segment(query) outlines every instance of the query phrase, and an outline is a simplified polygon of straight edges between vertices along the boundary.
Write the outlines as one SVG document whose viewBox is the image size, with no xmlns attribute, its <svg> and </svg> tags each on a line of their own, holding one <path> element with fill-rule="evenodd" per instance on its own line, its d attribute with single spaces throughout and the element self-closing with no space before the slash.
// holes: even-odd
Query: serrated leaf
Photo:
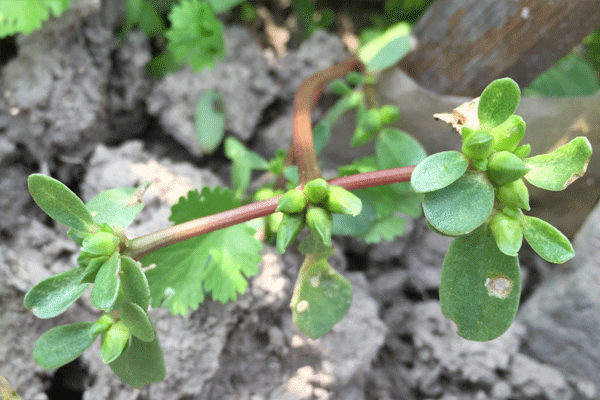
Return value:
<svg viewBox="0 0 600 400">
<path fill-rule="evenodd" d="M 525 175 L 525 179 L 535 186 L 548 190 L 559 191 L 564 189 L 585 173 L 592 153 L 592 148 L 589 140 L 585 137 L 576 137 L 568 143 L 549 153 L 527 158 L 524 161 L 526 166 L 532 169 Z"/>
<path fill-rule="evenodd" d="M 482 224 L 488 217 L 493 209 L 494 201 L 494 188 L 482 172 L 468 171 L 450 186 L 433 192 L 429 192 L 424 195 L 423 204 L 424 213 L 429 222 L 438 230 L 449 235 L 461 235 L 471 232 Z"/>
<path fill-rule="evenodd" d="M 153 325 L 145 310 L 138 305 L 129 301 L 125 301 L 121 306 L 119 316 L 130 333 L 141 340 L 147 342 L 154 340 L 155 336 L 155 333 Z"/>
<path fill-rule="evenodd" d="M 523 233 L 525 238 L 535 252 L 547 261 L 560 264 L 566 262 L 574 256 L 574 251 L 570 242 L 563 234 L 550 224 L 538 218 L 528 216 L 524 216 L 523 225 Z"/>
<path fill-rule="evenodd" d="M 207 153 L 212 154 L 218 147 L 222 141 L 225 130 L 225 120 L 224 103 L 220 94 L 215 89 L 204 93 L 200 98 L 196 106 L 195 119 L 195 126 L 198 142 L 203 150 Z"/>
<path fill-rule="evenodd" d="M 52 218 L 62 224 L 80 231 L 84 231 L 91 232 L 97 228 L 89 212 L 80 198 L 61 182 L 48 176 L 37 174 L 33 174 L 28 177 L 28 187 L 31 195 L 40 208 Z"/>
<path fill-rule="evenodd" d="M 486 341 L 494 339 L 503 334 L 510 326 L 515 317 L 519 302 L 521 287 L 520 269 L 517 257 L 504 254 L 498 248 L 488 227 L 485 225 L 469 234 L 457 237 L 452 242 L 445 257 L 442 269 L 440 288 L 440 304 L 444 315 L 456 323 L 459 335 L 466 339 L 478 341 Z"/>
<path fill-rule="evenodd" d="M 334 325 L 346 315 L 350 307 L 352 299 L 352 286 L 350 282 L 329 266 L 325 258 L 315 262 L 309 254 L 301 267 L 290 306 L 292 310 L 293 320 L 301 331 L 312 338 L 319 338 L 329 331 Z"/>
<path fill-rule="evenodd" d="M 139 305 L 142 309 L 147 310 L 149 305 L 150 297 L 150 288 L 146 276 L 138 263 L 129 257 L 123 256 L 121 259 L 121 275 L 120 273 L 121 288 L 125 299 Z"/>
<path fill-rule="evenodd" d="M 427 157 L 426 151 L 416 140 L 406 133 L 400 130 L 393 128 L 383 128 L 378 136 L 375 147 L 376 159 L 379 169 L 386 169 L 413 165 L 417 164 Z M 409 182 L 394 184 L 389 186 L 398 193 L 412 193 L 413 191 Z"/>
<path fill-rule="evenodd" d="M 52 318 L 62 313 L 74 302 L 80 297 L 89 286 L 89 283 L 79 283 L 84 272 L 84 268 L 78 267 L 50 277 L 39 282 L 25 295 L 24 302 L 25 307 L 29 309 L 39 318 Z"/>
<path fill-rule="evenodd" d="M 138 389 L 148 384 L 162 381 L 165 377 L 166 373 L 164 363 L 162 350 L 157 336 L 152 342 L 144 342 L 133 336 L 129 345 L 117 359 L 109 364 L 114 373 L 124 382 Z"/>
<path fill-rule="evenodd" d="M 477 112 L 480 125 L 482 129 L 489 130 L 501 124 L 509 118 L 515 111 L 520 101 L 520 90 L 518 84 L 513 80 L 509 78 L 502 78 L 492 82 L 485 88 L 480 97 Z"/>
<path fill-rule="evenodd" d="M 90 330 L 95 322 L 81 322 L 73 324 L 64 325 L 53 328 L 46 332 L 37 340 L 33 350 L 33 358 L 37 364 L 46 369 L 53 369 L 64 365 L 74 360 L 86 350 L 95 340 L 97 336 L 90 333 Z"/>
<path fill-rule="evenodd" d="M 468 165 L 468 159 L 461 153 L 457 151 L 446 151 L 434 154 L 426 158 L 419 163 L 411 175 L 411 185 L 416 192 L 422 193 L 429 192 L 441 189 L 451 184 L 461 177 L 467 169 Z"/>
<path fill-rule="evenodd" d="M 216 58 L 225 58 L 225 48 L 222 34 L 223 26 L 208 3 L 197 0 L 182 0 L 172 8 L 168 17 L 171 23 L 171 27 L 165 34 L 168 40 L 167 48 L 172 54 L 176 62 L 180 64 L 186 63 L 199 72 L 205 67 L 214 67 Z"/>
<path fill-rule="evenodd" d="M 67 10 L 72 0 L 23 0 L 19 1 L 11 0 L 0 0 L 0 38 L 20 33 L 28 34 L 41 27 L 43 22 L 49 18 L 51 12 L 56 16 L 60 16 L 63 12 Z"/>
<path fill-rule="evenodd" d="M 114 253 L 100 268 L 98 271 L 91 294 L 91 303 L 100 310 L 109 311 L 117 299 L 120 285 L 119 273 L 121 264 L 119 253 Z"/>
<path fill-rule="evenodd" d="M 410 25 L 405 22 L 401 22 L 387 29 L 383 34 L 373 39 L 359 49 L 358 54 L 359 59 L 366 65 L 368 71 L 372 72 L 381 71 L 394 65 L 406 54 L 411 50 L 410 29 Z"/>
<path fill-rule="evenodd" d="M 116 188 L 100 193 L 87 202 L 85 206 L 92 216 L 95 223 L 100 224 L 107 224 L 112 227 L 125 228 L 131 224 L 144 207 L 141 198 L 152 182 L 146 182 L 135 188 Z"/>
<path fill-rule="evenodd" d="M 398 236 L 402 236 L 405 232 L 407 221 L 403 218 L 392 214 L 391 216 L 375 221 L 369 228 L 364 237 L 365 242 L 369 244 L 379 243 L 383 240 L 392 241 Z"/>
<path fill-rule="evenodd" d="M 233 300 L 246 289 L 247 283 L 243 276 L 250 277 L 257 273 L 257 266 L 261 259 L 259 254 L 263 245 L 253 236 L 254 232 L 249 226 L 241 224 L 213 232 L 172 245 L 152 253 L 141 260 L 144 266 L 157 265 L 146 272 L 150 287 L 153 307 L 161 306 L 163 301 L 173 314 L 187 315 L 188 308 L 197 309 L 199 304 L 204 301 L 205 293 L 209 293 L 213 299 L 221 301 Z M 179 202 L 172 207 L 171 221 L 177 224 L 237 207 L 239 203 L 229 190 L 217 188 L 211 190 L 205 186 L 200 194 L 195 190 L 190 191 L 187 197 L 182 197 Z"/>
</svg>

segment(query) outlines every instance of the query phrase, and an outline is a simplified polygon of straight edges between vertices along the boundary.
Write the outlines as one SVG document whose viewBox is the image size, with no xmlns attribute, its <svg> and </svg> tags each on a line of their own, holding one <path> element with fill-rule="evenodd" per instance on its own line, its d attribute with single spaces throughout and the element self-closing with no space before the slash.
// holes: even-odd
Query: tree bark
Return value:
<svg viewBox="0 0 600 400">
<path fill-rule="evenodd" d="M 554 64 L 600 25 L 600 0 L 436 0 L 412 29 L 419 43 L 418 47 L 401 62 L 400 66 L 422 85 L 439 93 L 473 96 L 478 96 L 490 81 L 505 76 L 511 77 L 522 87 L 526 86 L 538 75 Z"/>
</svg>

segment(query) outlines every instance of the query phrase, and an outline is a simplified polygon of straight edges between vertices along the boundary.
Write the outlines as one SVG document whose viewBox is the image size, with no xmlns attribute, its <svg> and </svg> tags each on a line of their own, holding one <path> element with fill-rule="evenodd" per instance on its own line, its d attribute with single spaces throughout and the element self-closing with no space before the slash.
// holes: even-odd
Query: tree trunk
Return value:
<svg viewBox="0 0 600 400">
<path fill-rule="evenodd" d="M 526 86 L 539 74 L 549 68 L 600 25 L 600 0 L 444 0 L 436 0 L 412 29 L 419 43 L 418 47 L 401 62 L 400 66 L 423 86 L 440 93 L 474 96 L 478 96 L 489 82 L 498 78 L 508 76 L 514 79 L 522 87 Z"/>
</svg>

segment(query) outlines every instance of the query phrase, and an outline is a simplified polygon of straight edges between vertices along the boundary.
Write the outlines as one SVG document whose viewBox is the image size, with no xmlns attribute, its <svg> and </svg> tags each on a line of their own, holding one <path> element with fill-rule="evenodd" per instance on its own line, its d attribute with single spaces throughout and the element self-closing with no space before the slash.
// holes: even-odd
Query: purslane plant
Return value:
<svg viewBox="0 0 600 400">
<path fill-rule="evenodd" d="M 165 374 L 161 348 L 147 309 L 166 305 L 173 314 L 185 315 L 200 305 L 208 295 L 222 302 L 233 300 L 247 288 L 247 279 L 257 273 L 262 245 L 248 221 L 266 216 L 264 225 L 281 253 L 291 244 L 306 225 L 310 233 L 298 245 L 304 256 L 290 305 L 294 321 L 302 332 L 314 338 L 321 337 L 348 312 L 352 298 L 351 283 L 329 265 L 327 260 L 333 253 L 332 234 L 350 234 L 374 243 L 403 233 L 404 221 L 399 213 L 417 217 L 422 209 L 430 229 L 444 235 L 455 236 L 442 265 L 440 300 L 443 313 L 457 323 L 459 335 L 472 340 L 490 340 L 502 334 L 514 319 L 520 295 L 520 275 L 517 255 L 524 237 L 544 259 L 560 264 L 574 255 L 569 241 L 548 223 L 522 213 L 529 210 L 528 190 L 523 181 L 548 190 L 561 190 L 584 173 L 592 150 L 586 138 L 577 138 L 548 154 L 529 157 L 530 146 L 519 144 L 525 133 L 525 122 L 514 114 L 521 95 L 515 82 L 507 78 L 492 82 L 469 106 L 476 111 L 455 124 L 462 137 L 462 152 L 448 151 L 426 157 L 423 148 L 405 132 L 387 126 L 400 116 L 396 107 L 380 107 L 363 94 L 370 89 L 369 63 L 351 59 L 310 77 L 301 86 L 294 102 L 294 134 L 291 149 L 268 162 L 235 141 L 226 142 L 226 154 L 239 163 L 236 193 L 222 188 L 194 190 L 172 207 L 172 227 L 136 238 L 128 238 L 122 233 L 144 207 L 140 200 L 148 184 L 103 192 L 85 204 L 62 183 L 37 173 L 28 177 L 29 191 L 38 205 L 54 219 L 70 228 L 68 234 L 82 249 L 75 268 L 41 281 L 26 294 L 25 305 L 41 318 L 51 318 L 63 312 L 92 284 L 91 301 L 103 314 L 95 321 L 79 322 L 54 328 L 42 335 L 33 349 L 33 357 L 43 368 L 56 368 L 73 360 L 99 338 L 101 359 L 125 382 L 135 387 L 162 380 Z M 331 124 L 349 108 L 357 108 L 357 127 L 352 142 L 354 146 L 375 140 L 375 154 L 340 168 L 340 177 L 323 180 L 316 155 L 327 141 Z M 331 87 L 343 96 L 312 134 L 311 113 L 325 83 L 349 74 L 346 81 L 336 79 Z M 258 191 L 242 205 L 251 169 L 269 170 L 276 178 L 272 185 Z"/>
</svg>

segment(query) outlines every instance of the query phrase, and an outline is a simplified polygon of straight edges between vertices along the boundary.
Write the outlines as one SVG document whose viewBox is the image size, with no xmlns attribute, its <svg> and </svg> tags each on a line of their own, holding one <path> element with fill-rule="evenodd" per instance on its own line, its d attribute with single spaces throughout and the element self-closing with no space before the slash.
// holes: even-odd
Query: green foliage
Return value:
<svg viewBox="0 0 600 400">
<path fill-rule="evenodd" d="M 120 282 L 119 275 L 121 263 L 118 253 L 115 253 L 102 265 L 98 271 L 92 290 L 91 297 L 92 304 L 97 308 L 106 311 L 112 310 L 119 294 Z"/>
<path fill-rule="evenodd" d="M 80 322 L 67 325 L 58 326 L 49 330 L 40 337 L 36 343 L 33 350 L 33 357 L 37 364 L 46 369 L 54 369 L 66 364 L 74 360 L 86 350 L 95 341 L 96 337 L 90 331 L 94 323 L 92 322 Z"/>
<path fill-rule="evenodd" d="M 445 151 L 430 156 L 421 161 L 416 167 L 411 176 L 411 185 L 416 192 L 423 193 L 439 190 L 453 183 L 464 174 L 468 166 L 468 160 L 462 153 L 455 151 Z"/>
<path fill-rule="evenodd" d="M 251 277 L 257 273 L 257 265 L 261 259 L 259 253 L 262 247 L 260 242 L 253 237 L 254 231 L 246 225 L 237 225 L 187 240 L 167 247 L 152 253 L 141 260 L 144 266 L 157 265 L 146 272 L 150 287 L 153 307 L 166 305 L 173 314 L 187 315 L 189 308 L 197 309 L 199 304 L 203 302 L 206 294 L 210 294 L 213 299 L 224 302 L 234 299 L 247 288 L 247 282 L 244 276 Z M 183 197 L 172 208 L 170 219 L 175 225 L 236 207 L 240 204 L 229 190 L 216 188 L 212 191 L 206 186 L 200 194 L 195 190 L 189 192 L 187 197 Z"/>
<path fill-rule="evenodd" d="M 121 307 L 119 315 L 128 332 L 143 341 L 148 342 L 154 340 L 155 336 L 154 328 L 150 319 L 143 308 L 138 305 L 138 304 L 127 301 Z"/>
<path fill-rule="evenodd" d="M 231 183 L 237 198 L 241 198 L 246 190 L 251 178 L 251 174 L 253 170 L 266 170 L 270 168 L 269 163 L 261 156 L 249 150 L 238 140 L 232 137 L 226 137 L 224 145 L 225 156 L 232 161 L 231 174 Z"/>
<path fill-rule="evenodd" d="M 36 30 L 41 28 L 43 22 L 49 18 L 51 13 L 57 17 L 67 10 L 72 0 L 22 0 L 18 1 L 12 0 L 0 0 L 0 38 L 20 33 L 28 34 Z"/>
<path fill-rule="evenodd" d="M 168 17 L 171 25 L 165 35 L 168 40 L 167 49 L 172 55 L 176 63 L 180 64 L 187 63 L 196 71 L 200 71 L 206 66 L 214 68 L 216 58 L 225 58 L 225 49 L 222 34 L 223 26 L 208 3 L 198 0 L 181 0 L 171 10 Z"/>
<path fill-rule="evenodd" d="M 226 11 L 236 6 L 244 1 L 245 0 L 208 0 L 213 9 L 216 13 L 221 13 Z"/>
<path fill-rule="evenodd" d="M 583 96 L 590 96 L 600 90 L 597 73 L 592 66 L 589 61 L 575 54 L 569 54 L 562 59 L 555 65 L 540 75 L 523 91 L 524 95 L 531 96 L 560 97 Z"/>
<path fill-rule="evenodd" d="M 483 341 L 492 340 L 506 331 L 514 319 L 520 298 L 521 284 L 519 265 L 517 257 L 504 254 L 498 248 L 488 227 L 484 225 L 471 233 L 457 237 L 451 243 L 443 263 L 440 286 L 440 301 L 443 314 L 456 323 L 459 335 L 470 340 Z"/>
<path fill-rule="evenodd" d="M 127 0 L 125 18 L 120 34 L 122 38 L 129 33 L 136 26 L 146 34 L 149 38 L 162 38 L 166 31 L 166 27 L 159 13 L 151 1 L 145 0 Z"/>
<path fill-rule="evenodd" d="M 131 337 L 130 344 L 117 359 L 109 364 L 114 373 L 124 382 L 136 388 L 140 389 L 145 385 L 161 381 L 165 378 L 166 372 L 164 363 L 162 350 L 157 338 L 150 342 L 145 342 L 135 337 Z"/>
<path fill-rule="evenodd" d="M 211 154 L 215 151 L 222 141 L 225 130 L 225 116 L 223 99 L 217 91 L 212 90 L 204 93 L 200 98 L 196 106 L 195 121 L 195 126 L 198 142 L 203 150 L 207 153 Z"/>
<path fill-rule="evenodd" d="M 111 326 L 102 336 L 102 343 L 100 353 L 103 362 L 107 364 L 117 359 L 128 345 L 131 335 L 124 322 L 121 319 Z"/>
<path fill-rule="evenodd" d="M 568 239 L 559 231 L 551 225 L 544 221 L 534 217 L 528 216 L 523 217 L 523 233 L 527 241 L 534 250 L 544 259 L 553 263 L 563 263 L 570 259 L 574 256 L 574 251 Z"/>
<path fill-rule="evenodd" d="M 87 202 L 85 206 L 90 213 L 95 223 L 99 225 L 107 224 L 118 229 L 122 229 L 130 225 L 144 207 L 141 198 L 147 189 L 151 182 L 146 182 L 135 188 L 116 188 L 100 193 Z"/>
<path fill-rule="evenodd" d="M 150 302 L 150 291 L 149 284 L 144 273 L 141 268 L 139 263 L 128 257 L 121 257 L 121 268 L 120 273 L 121 287 L 125 299 L 140 306 L 143 310 L 147 310 Z"/>
<path fill-rule="evenodd" d="M 366 66 L 368 71 L 373 72 L 384 70 L 394 65 L 405 55 L 412 49 L 410 37 L 410 27 L 408 24 L 401 22 L 389 28 L 382 34 L 371 40 L 359 49 L 358 53 L 358 57 Z"/>
<path fill-rule="evenodd" d="M 515 111 L 520 101 L 520 90 L 516 82 L 509 78 L 502 78 L 494 81 L 485 88 L 480 97 L 477 114 L 481 128 L 488 130 L 493 128 L 505 122 Z"/>
</svg>

